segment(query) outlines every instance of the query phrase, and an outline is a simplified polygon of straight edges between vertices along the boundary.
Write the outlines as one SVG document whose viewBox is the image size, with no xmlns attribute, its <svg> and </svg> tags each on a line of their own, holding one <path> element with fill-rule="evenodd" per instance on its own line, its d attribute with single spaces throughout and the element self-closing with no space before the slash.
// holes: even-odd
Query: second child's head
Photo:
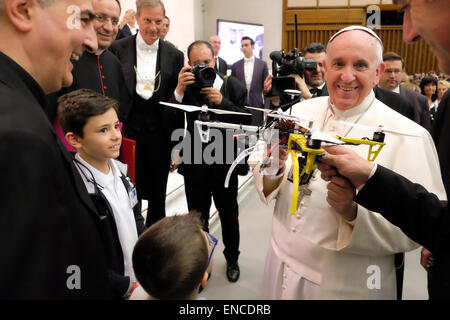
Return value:
<svg viewBox="0 0 450 320">
<path fill-rule="evenodd" d="M 107 161 L 112 158 L 116 158 L 119 156 L 122 137 L 119 127 L 118 112 L 118 102 L 113 99 L 107 97 L 88 89 L 80 89 L 61 96 L 58 100 L 58 117 L 67 141 L 75 148 L 83 159 L 92 164 Z"/>
<path fill-rule="evenodd" d="M 212 259 L 214 250 L 217 240 L 202 230 L 202 224 L 199 214 L 193 212 L 188 214 L 166 217 L 151 226 L 141 235 L 136 244 L 133 253 L 133 267 L 138 281 L 145 291 L 154 298 L 165 300 L 177 299 L 190 300 L 197 297 L 200 286 L 205 287 L 213 263 Z"/>
</svg>

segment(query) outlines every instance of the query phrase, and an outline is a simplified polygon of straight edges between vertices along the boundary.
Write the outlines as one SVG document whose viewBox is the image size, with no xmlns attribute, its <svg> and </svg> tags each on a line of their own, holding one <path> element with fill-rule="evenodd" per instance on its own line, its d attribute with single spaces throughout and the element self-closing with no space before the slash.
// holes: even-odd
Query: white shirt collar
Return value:
<svg viewBox="0 0 450 320">
<path fill-rule="evenodd" d="M 111 160 L 109 160 L 109 164 L 110 170 L 108 174 L 105 174 L 94 167 L 82 158 L 79 154 L 80 153 L 76 153 L 75 158 L 77 160 L 82 163 L 85 167 L 81 166 L 78 167 L 85 173 L 85 176 L 89 182 L 93 183 L 92 178 L 92 174 L 94 178 L 96 183 L 102 187 L 105 187 L 114 182 L 115 167 Z"/>
<path fill-rule="evenodd" d="M 322 90 L 323 90 L 324 85 L 325 87 L 326 82 L 324 81 L 321 85 L 317 87 L 313 87 L 309 85 L 307 85 L 308 89 L 311 89 L 316 88 Z"/>
<path fill-rule="evenodd" d="M 391 91 L 399 94 L 400 94 L 400 86 L 398 86 Z"/>
<path fill-rule="evenodd" d="M 142 37 L 140 33 L 138 33 L 136 38 L 137 48 L 138 50 L 146 52 L 157 52 L 159 48 L 159 37 L 153 44 L 149 45 L 148 45 Z"/>
<path fill-rule="evenodd" d="M 334 105 L 330 103 L 330 98 L 328 99 L 331 109 L 334 114 L 339 116 L 343 118 L 347 118 L 352 117 L 365 112 L 372 104 L 375 99 L 375 95 L 372 89 L 370 92 L 362 102 L 361 104 L 355 107 L 348 110 L 341 110 L 337 109 Z"/>
<path fill-rule="evenodd" d="M 248 58 L 244 57 L 244 61 L 247 62 L 251 62 L 255 60 L 255 56 L 250 57 L 252 58 Z"/>
</svg>

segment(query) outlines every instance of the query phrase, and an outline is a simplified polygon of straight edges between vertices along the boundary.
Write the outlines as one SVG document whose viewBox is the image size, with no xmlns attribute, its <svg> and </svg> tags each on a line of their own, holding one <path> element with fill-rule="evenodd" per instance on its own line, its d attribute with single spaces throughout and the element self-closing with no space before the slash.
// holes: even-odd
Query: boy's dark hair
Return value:
<svg viewBox="0 0 450 320">
<path fill-rule="evenodd" d="M 308 43 L 304 48 L 302 52 L 303 54 L 303 55 L 307 53 L 320 53 L 325 52 L 326 54 L 326 48 L 322 43 L 316 42 L 311 42 L 313 43 Z"/>
<path fill-rule="evenodd" d="M 241 42 L 244 40 L 250 40 L 251 45 L 254 45 L 255 43 L 253 39 L 248 36 L 245 36 L 241 38 Z"/>
<path fill-rule="evenodd" d="M 67 132 L 71 132 L 83 138 L 83 129 L 90 117 L 103 114 L 112 108 L 118 113 L 118 102 L 111 98 L 102 95 L 89 89 L 78 89 L 80 90 L 73 91 L 62 96 L 58 100 L 58 107 L 57 112 L 60 124 L 65 135 Z"/>
<path fill-rule="evenodd" d="M 198 287 L 201 282 L 207 267 L 208 259 L 208 247 L 202 229 L 202 222 L 198 213 L 190 213 L 188 214 L 171 216 L 163 218 L 146 230 L 140 237 L 135 245 L 132 257 L 134 271 L 137 279 L 145 291 L 155 299 L 188 299 Z"/>
<path fill-rule="evenodd" d="M 387 52 L 383 54 L 383 61 L 401 61 L 402 65 L 402 69 L 404 69 L 404 66 L 405 62 L 403 58 L 401 56 L 394 52 Z"/>
</svg>

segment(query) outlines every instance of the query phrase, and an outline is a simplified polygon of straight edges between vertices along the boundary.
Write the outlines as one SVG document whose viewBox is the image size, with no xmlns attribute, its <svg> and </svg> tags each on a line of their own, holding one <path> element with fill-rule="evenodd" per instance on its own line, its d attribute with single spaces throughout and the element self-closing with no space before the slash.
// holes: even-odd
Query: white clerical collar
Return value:
<svg viewBox="0 0 450 320">
<path fill-rule="evenodd" d="M 105 49 L 100 49 L 94 54 L 97 56 L 98 56 L 102 55 L 105 51 Z"/>
<path fill-rule="evenodd" d="M 399 94 L 400 94 L 400 86 L 398 86 L 391 91 Z"/>
<path fill-rule="evenodd" d="M 346 110 L 340 110 L 335 107 L 330 101 L 330 97 L 329 100 L 329 104 L 333 113 L 338 116 L 345 118 L 347 118 L 355 116 L 359 114 L 361 114 L 368 110 L 369 107 L 371 106 L 375 99 L 375 95 L 372 89 L 370 92 L 362 102 L 361 104 L 353 108 Z"/>
<path fill-rule="evenodd" d="M 244 61 L 247 62 L 251 62 L 255 60 L 255 57 L 253 56 L 250 58 L 248 58 L 244 57 Z"/>
<path fill-rule="evenodd" d="M 157 52 L 159 48 L 159 38 L 154 42 L 150 45 L 147 44 L 143 38 L 142 39 L 141 33 L 138 33 L 136 38 L 137 48 L 138 50 L 146 52 Z"/>
</svg>

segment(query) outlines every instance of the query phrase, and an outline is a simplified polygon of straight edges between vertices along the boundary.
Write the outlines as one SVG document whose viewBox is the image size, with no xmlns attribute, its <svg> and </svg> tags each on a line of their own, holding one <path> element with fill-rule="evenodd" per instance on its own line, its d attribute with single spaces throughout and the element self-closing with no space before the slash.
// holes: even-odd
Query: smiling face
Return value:
<svg viewBox="0 0 450 320">
<path fill-rule="evenodd" d="M 108 48 L 115 39 L 118 32 L 118 25 L 120 14 L 120 8 L 116 0 L 93 0 L 93 9 L 97 17 L 93 22 L 94 28 L 95 29 L 98 41 L 98 49 L 104 50 Z"/>
<path fill-rule="evenodd" d="M 137 16 L 137 20 L 139 27 L 139 32 L 147 45 L 151 45 L 159 38 L 159 34 L 163 19 L 164 15 L 164 10 L 160 5 L 155 7 L 148 7 L 142 8 Z"/>
<path fill-rule="evenodd" d="M 116 111 L 111 107 L 108 111 L 100 115 L 90 117 L 87 121 L 83 129 L 83 137 L 77 137 L 77 144 L 74 146 L 80 154 L 82 158 L 95 167 L 100 167 L 112 158 L 117 158 L 120 154 L 120 148 L 122 140 L 122 136 L 119 127 L 119 122 Z"/>
<path fill-rule="evenodd" d="M 436 90 L 436 86 L 435 83 L 431 82 L 424 86 L 424 92 L 426 96 L 431 98 L 434 93 L 435 95 Z"/>
<path fill-rule="evenodd" d="M 70 60 L 79 58 L 85 50 L 93 51 L 97 51 L 97 41 L 92 22 L 92 6 L 90 0 L 69 0 L 67 1 L 56 1 L 51 5 L 47 7 L 36 7 L 33 17 L 33 28 L 28 37 L 27 45 L 31 48 L 29 53 L 32 64 L 32 70 L 30 72 L 46 93 L 54 92 L 59 90 L 64 86 L 71 86 L 73 79 L 72 72 L 73 66 Z"/>
<path fill-rule="evenodd" d="M 330 44 L 328 48 L 325 66 L 325 77 L 330 97 L 330 101 L 340 110 L 347 110 L 359 106 L 378 82 L 380 74 L 384 69 L 384 64 L 378 64 L 378 59 L 376 51 L 378 45 L 377 40 L 367 33 L 360 30 L 354 30 L 345 32 L 336 37 Z"/>
</svg>

